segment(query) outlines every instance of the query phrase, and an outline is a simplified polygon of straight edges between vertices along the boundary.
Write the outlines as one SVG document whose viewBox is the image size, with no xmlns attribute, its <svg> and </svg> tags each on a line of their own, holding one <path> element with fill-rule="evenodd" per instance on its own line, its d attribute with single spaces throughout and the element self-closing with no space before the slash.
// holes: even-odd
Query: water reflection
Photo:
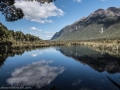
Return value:
<svg viewBox="0 0 120 90">
<path fill-rule="evenodd" d="M 1 80 L 0 86 L 4 85 L 5 86 L 32 86 L 32 89 L 35 90 L 34 86 L 40 89 L 41 90 L 115 90 L 111 88 L 116 85 L 114 85 L 113 81 L 114 81 L 118 84 L 120 84 L 119 82 L 120 62 L 120 58 L 110 55 L 107 53 L 102 53 L 99 51 L 94 50 L 85 46 L 60 46 L 62 47 L 43 48 L 34 50 L 32 49 L 27 49 L 11 50 L 0 53 L 1 67 L 6 59 L 5 65 L 0 71 L 0 76 L 1 74 L 0 82 Z M 32 51 L 30 52 L 25 52 L 27 51 Z M 12 57 L 13 58 L 8 58 L 8 57 Z M 73 58 L 68 58 L 68 57 L 72 57 Z M 103 72 L 104 73 L 99 73 L 99 72 Z M 17 56 L 20 55 L 22 56 Z M 105 72 L 107 71 L 108 73 Z"/>
<path fill-rule="evenodd" d="M 70 46 L 64 47 L 66 46 L 61 46 L 60 48 L 59 46 L 59 50 L 57 47 L 57 51 L 58 50 L 63 54 L 68 57 L 71 57 L 80 62 L 84 64 L 87 64 L 88 65 L 95 70 L 99 72 L 102 72 L 107 71 L 109 73 L 115 73 L 120 72 L 120 58 L 113 56 L 110 55 L 106 53 L 102 54 L 101 53 L 101 52 L 96 51 L 92 49 L 88 48 L 84 46 Z"/>
<path fill-rule="evenodd" d="M 0 52 L 0 66 L 1 68 L 3 64 L 4 65 L 5 60 L 9 57 L 14 57 L 16 55 L 22 55 L 23 54 L 25 50 L 21 50 L 23 49 L 19 50 L 12 50 L 4 51 Z"/>
<path fill-rule="evenodd" d="M 23 67 L 15 69 L 12 73 L 10 78 L 7 79 L 7 83 L 11 85 L 12 86 L 22 86 L 20 85 L 25 86 L 37 86 L 35 87 L 40 88 L 44 86 L 48 85 L 60 74 L 64 71 L 64 67 L 60 67 L 54 66 L 55 67 L 48 65 L 51 63 L 53 63 L 53 61 L 52 61 L 40 60 L 42 61 L 34 62 L 31 64 L 29 64 Z"/>
<path fill-rule="evenodd" d="M 27 52 L 38 49 L 42 49 L 40 50 L 47 48 L 47 47 L 42 48 L 44 47 L 41 48 L 38 48 L 32 47 L 34 48 L 24 48 L 14 49 L 10 48 L 7 50 L 0 51 L 0 66 L 1 68 L 3 64 L 4 65 L 5 60 L 9 57 L 14 57 L 16 55 L 21 55 L 26 51 Z M 36 56 L 40 54 L 42 54 L 42 52 L 41 52 L 37 54 L 32 54 L 31 56 L 35 57 Z"/>
<path fill-rule="evenodd" d="M 42 52 L 37 53 L 31 54 L 32 57 L 35 57 L 42 54 Z"/>
<path fill-rule="evenodd" d="M 72 83 L 72 86 L 76 86 L 81 85 L 79 84 L 83 81 L 80 79 L 76 80 L 76 81 Z"/>
</svg>

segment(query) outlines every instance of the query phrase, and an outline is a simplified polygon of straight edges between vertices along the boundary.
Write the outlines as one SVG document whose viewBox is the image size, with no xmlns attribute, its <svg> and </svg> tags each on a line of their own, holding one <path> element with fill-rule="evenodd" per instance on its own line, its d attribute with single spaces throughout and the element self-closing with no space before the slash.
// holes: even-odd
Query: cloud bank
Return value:
<svg viewBox="0 0 120 90">
<path fill-rule="evenodd" d="M 55 34 L 55 32 L 50 32 L 50 31 L 48 32 L 48 31 L 44 31 L 44 30 L 39 29 L 35 27 L 32 27 L 28 29 L 32 30 L 31 32 L 29 32 L 30 34 L 40 37 L 41 39 L 48 40 L 51 39 L 52 37 Z M 35 31 L 33 32 L 33 31 Z M 35 32 L 36 31 L 36 32 Z"/>
<path fill-rule="evenodd" d="M 63 16 L 64 14 L 64 12 L 60 9 L 55 6 L 54 3 L 49 3 L 41 4 L 41 5 L 37 2 L 36 1 L 30 2 L 26 2 L 22 0 L 17 0 L 15 4 L 16 7 L 18 8 L 22 8 L 22 10 L 23 10 L 25 15 L 25 19 L 35 22 L 42 23 L 47 23 L 45 22 L 52 23 L 54 22 L 52 20 L 48 20 L 49 17 L 57 16 L 60 17 L 58 16 Z"/>
</svg>

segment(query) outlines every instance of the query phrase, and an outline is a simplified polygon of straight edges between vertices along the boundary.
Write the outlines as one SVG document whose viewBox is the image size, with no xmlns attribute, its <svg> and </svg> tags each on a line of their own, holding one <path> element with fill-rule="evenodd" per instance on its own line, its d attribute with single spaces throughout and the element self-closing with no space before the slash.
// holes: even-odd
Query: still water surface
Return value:
<svg viewBox="0 0 120 90">
<path fill-rule="evenodd" d="M 103 54 L 85 46 L 61 46 L 59 47 L 51 47 L 38 49 L 34 49 L 30 51 L 22 51 L 18 52 L 12 51 L 8 53 L 1 53 L 0 56 L 1 61 L 0 66 L 1 67 L 0 72 L 0 89 L 5 88 L 12 87 L 10 88 L 17 87 L 24 87 L 24 89 L 29 89 L 33 90 L 37 89 L 42 90 L 120 90 L 119 87 L 114 84 L 111 80 L 112 80 L 119 85 L 120 85 L 120 59 L 114 56 L 112 56 L 106 53 Z"/>
</svg>

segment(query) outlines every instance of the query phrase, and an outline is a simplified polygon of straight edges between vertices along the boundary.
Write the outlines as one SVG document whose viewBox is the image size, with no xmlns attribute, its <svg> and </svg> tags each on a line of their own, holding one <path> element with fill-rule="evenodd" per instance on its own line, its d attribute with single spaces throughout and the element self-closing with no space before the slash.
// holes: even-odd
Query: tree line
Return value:
<svg viewBox="0 0 120 90">
<path fill-rule="evenodd" d="M 16 31 L 16 32 L 12 30 L 8 30 L 6 27 L 1 24 L 0 25 L 0 43 L 1 43 L 5 42 L 3 43 L 8 42 L 28 42 L 26 41 L 32 42 L 39 41 L 42 40 L 38 37 L 30 34 L 24 34 L 24 33 L 20 31 Z"/>
</svg>

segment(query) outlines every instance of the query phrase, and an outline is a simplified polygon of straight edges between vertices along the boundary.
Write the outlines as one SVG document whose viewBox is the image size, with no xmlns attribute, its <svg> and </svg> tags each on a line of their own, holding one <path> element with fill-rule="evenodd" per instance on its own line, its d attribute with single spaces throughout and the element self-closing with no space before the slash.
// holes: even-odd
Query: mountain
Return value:
<svg viewBox="0 0 120 90">
<path fill-rule="evenodd" d="M 88 17 L 84 17 L 70 25 L 66 26 L 59 31 L 60 32 L 55 33 L 53 37 L 52 36 L 51 40 L 84 40 L 101 39 L 113 39 L 120 38 L 120 8 L 112 7 L 110 7 L 105 10 L 103 9 L 99 9 L 90 14 Z"/>
</svg>

